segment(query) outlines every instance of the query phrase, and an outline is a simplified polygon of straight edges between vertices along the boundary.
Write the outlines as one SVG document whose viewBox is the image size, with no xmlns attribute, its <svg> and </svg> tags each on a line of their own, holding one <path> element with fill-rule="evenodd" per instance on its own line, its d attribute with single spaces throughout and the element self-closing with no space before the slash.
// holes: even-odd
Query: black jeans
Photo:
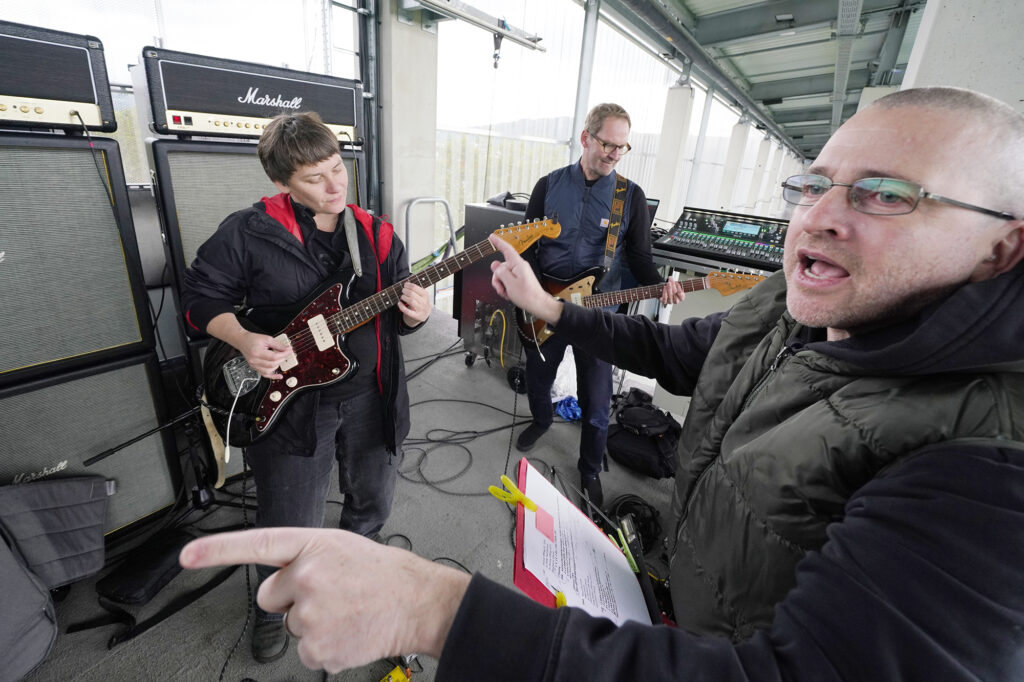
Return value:
<svg viewBox="0 0 1024 682">
<path fill-rule="evenodd" d="M 389 455 L 383 443 L 383 404 L 375 385 L 372 390 L 341 400 L 327 398 L 322 391 L 299 396 L 279 419 L 284 420 L 264 437 L 246 449 L 245 456 L 254 476 L 257 500 L 256 526 L 261 528 L 291 526 L 319 528 L 323 523 L 332 467 L 337 460 L 339 468 L 339 487 L 345 498 L 341 516 L 340 528 L 371 537 L 382 528 L 390 513 L 401 451 L 395 456 Z M 257 573 L 261 582 L 275 571 L 275 567 L 257 565 Z"/>
<path fill-rule="evenodd" d="M 606 447 L 613 382 L 611 365 L 574 346 L 573 351 L 577 377 L 577 401 L 581 409 L 582 429 L 579 453 L 578 468 L 582 475 L 591 476 L 600 474 Z M 556 333 L 541 348 L 544 361 L 533 346 L 525 345 L 527 394 L 533 421 L 542 426 L 550 426 L 554 415 L 551 397 L 551 389 L 568 343 Z"/>
</svg>

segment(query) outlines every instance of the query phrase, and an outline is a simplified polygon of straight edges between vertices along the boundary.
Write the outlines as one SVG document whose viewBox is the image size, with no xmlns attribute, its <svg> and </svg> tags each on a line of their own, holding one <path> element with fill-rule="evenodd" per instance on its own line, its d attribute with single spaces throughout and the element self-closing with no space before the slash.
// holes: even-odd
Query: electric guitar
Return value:
<svg viewBox="0 0 1024 682">
<path fill-rule="evenodd" d="M 661 297 L 665 284 L 661 284 L 604 293 L 591 293 L 605 271 L 600 265 L 585 271 L 582 275 L 570 280 L 551 277 L 541 277 L 541 286 L 556 298 L 589 308 L 597 308 Z M 702 277 L 688 279 L 680 282 L 685 293 L 712 288 L 726 296 L 752 287 L 766 278 L 760 275 L 726 272 L 714 272 Z M 545 321 L 537 319 L 517 307 L 515 313 L 518 333 L 523 343 L 537 348 L 548 340 L 553 333 L 547 326 Z"/>
<path fill-rule="evenodd" d="M 250 367 L 241 353 L 225 342 L 213 338 L 208 348 L 203 363 L 205 398 L 218 433 L 232 446 L 245 447 L 269 432 L 295 396 L 308 390 L 322 388 L 344 381 L 354 375 L 359 361 L 346 351 L 345 335 L 399 303 L 404 283 L 411 282 L 425 288 L 498 251 L 485 240 L 347 307 L 347 280 L 352 281 L 351 273 L 339 273 L 325 281 L 306 302 L 291 306 L 278 306 L 247 310 L 239 314 L 241 324 L 249 330 L 268 334 L 291 345 L 292 355 L 280 365 L 281 379 L 272 380 L 263 377 Z M 551 219 L 501 227 L 493 233 L 521 252 L 542 237 L 554 238 L 560 234 L 560 224 Z"/>
</svg>

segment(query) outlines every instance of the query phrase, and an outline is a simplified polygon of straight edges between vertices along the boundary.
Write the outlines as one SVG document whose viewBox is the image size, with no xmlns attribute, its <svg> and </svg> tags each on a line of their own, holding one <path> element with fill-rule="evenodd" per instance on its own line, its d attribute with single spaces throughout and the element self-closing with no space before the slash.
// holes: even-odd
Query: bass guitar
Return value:
<svg viewBox="0 0 1024 682">
<path fill-rule="evenodd" d="M 291 345 L 292 354 L 280 367 L 281 379 L 265 379 L 247 364 L 243 355 L 230 345 L 217 339 L 211 341 L 203 361 L 205 399 L 217 432 L 232 446 L 245 447 L 268 433 L 297 394 L 342 382 L 354 375 L 359 363 L 345 348 L 345 335 L 398 304 L 405 282 L 411 282 L 425 288 L 496 252 L 490 242 L 485 240 L 347 307 L 345 280 L 351 277 L 343 272 L 325 281 L 308 300 L 295 306 L 278 306 L 247 310 L 239 313 L 241 324 L 249 330 L 268 334 Z M 498 228 L 493 234 L 509 243 L 520 253 L 541 237 L 557 238 L 561 229 L 559 222 L 548 219 Z"/>
<path fill-rule="evenodd" d="M 603 293 L 592 293 L 604 271 L 602 267 L 596 266 L 573 279 L 568 280 L 551 277 L 541 277 L 541 286 L 556 298 L 589 308 L 597 308 L 661 297 L 665 284 L 661 284 Z M 766 278 L 760 275 L 728 272 L 713 272 L 703 277 L 691 278 L 680 282 L 685 293 L 707 289 L 715 289 L 725 296 L 750 288 Z M 517 330 L 523 343 L 537 348 L 547 341 L 553 333 L 547 326 L 545 321 L 537 319 L 517 307 L 515 313 Z"/>
</svg>

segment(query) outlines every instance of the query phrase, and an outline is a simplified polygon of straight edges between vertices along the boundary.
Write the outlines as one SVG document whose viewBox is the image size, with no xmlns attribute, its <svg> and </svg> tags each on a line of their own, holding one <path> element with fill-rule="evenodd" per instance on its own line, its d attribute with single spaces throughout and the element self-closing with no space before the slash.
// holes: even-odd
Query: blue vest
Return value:
<svg viewBox="0 0 1024 682">
<path fill-rule="evenodd" d="M 556 216 L 561 226 L 561 235 L 556 239 L 543 239 L 538 242 L 538 261 L 542 274 L 571 280 L 588 268 L 604 264 L 604 253 L 607 237 L 607 227 L 616 180 L 614 172 L 598 180 L 588 188 L 580 163 L 578 162 L 548 174 L 544 211 L 549 218 Z M 632 196 L 633 183 L 628 180 L 621 228 L 612 265 L 600 282 L 600 289 L 607 292 L 620 289 L 623 264 L 622 254 L 625 234 L 629 228 L 630 203 Z"/>
</svg>

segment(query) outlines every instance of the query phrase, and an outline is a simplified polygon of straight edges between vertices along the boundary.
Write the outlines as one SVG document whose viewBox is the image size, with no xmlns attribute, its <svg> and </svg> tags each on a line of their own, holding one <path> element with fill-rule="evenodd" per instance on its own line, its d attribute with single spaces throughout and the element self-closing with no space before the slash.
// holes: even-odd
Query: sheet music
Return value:
<svg viewBox="0 0 1024 682">
<path fill-rule="evenodd" d="M 579 607 L 596 616 L 606 617 L 619 625 L 630 619 L 650 625 L 650 617 L 636 576 L 622 553 L 597 526 L 566 498 L 532 466 L 527 463 L 527 475 L 523 493 L 539 506 L 539 512 L 525 511 L 523 527 L 523 559 L 525 568 L 552 592 L 561 591 L 565 596 L 567 605 Z M 546 513 L 552 517 L 553 524 L 541 524 L 547 533 L 538 528 L 537 515 Z"/>
</svg>

